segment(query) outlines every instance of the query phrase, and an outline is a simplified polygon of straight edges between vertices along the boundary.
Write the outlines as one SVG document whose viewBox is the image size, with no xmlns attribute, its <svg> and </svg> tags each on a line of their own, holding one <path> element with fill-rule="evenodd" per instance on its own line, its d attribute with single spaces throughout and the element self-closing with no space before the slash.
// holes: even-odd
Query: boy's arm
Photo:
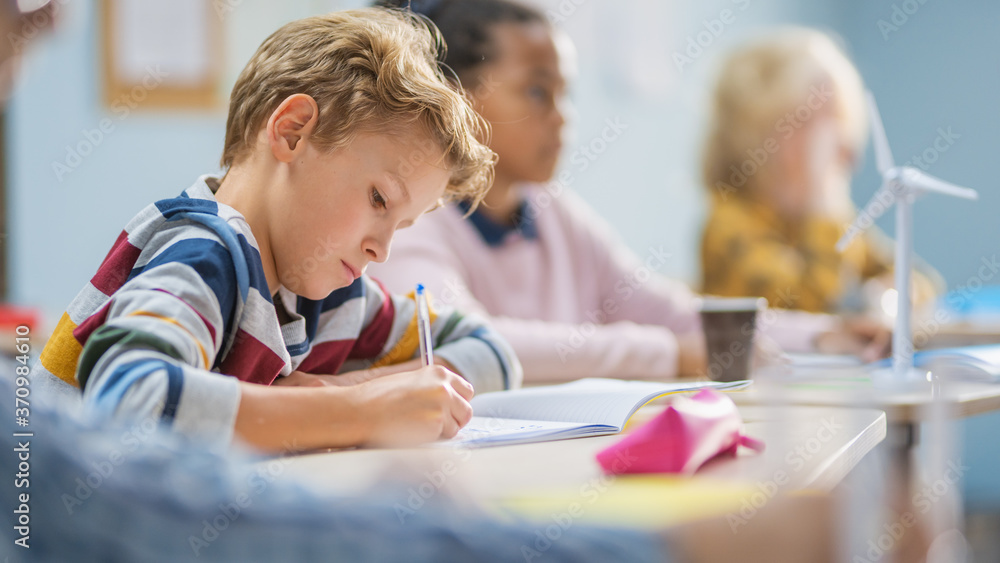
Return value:
<svg viewBox="0 0 1000 563">
<path fill-rule="evenodd" d="M 129 280 L 114 292 L 98 312 L 81 323 L 76 332 L 86 338 L 75 373 L 88 407 L 104 416 L 154 421 L 171 427 L 174 431 L 222 446 L 230 444 L 240 409 L 253 409 L 256 397 L 267 387 L 242 384 L 237 378 L 211 372 L 228 335 L 236 331 L 239 301 L 248 289 L 236 274 L 245 259 L 212 230 L 200 225 L 179 222 L 166 224 L 147 242 Z M 272 426 L 284 428 L 293 417 L 286 411 L 284 419 L 267 419 Z M 93 292 L 92 299 L 102 298 L 90 284 L 80 296 Z M 350 442 L 355 437 L 346 431 L 337 443 Z M 297 438 L 292 431 L 284 439 Z M 92 333 L 87 325 L 97 326 Z"/>
<path fill-rule="evenodd" d="M 105 324 L 90 336 L 81 356 L 79 374 L 89 408 L 108 416 L 120 416 L 169 424 L 175 431 L 224 447 L 237 435 L 247 442 L 268 451 L 353 446 L 364 444 L 409 444 L 453 436 L 472 416 L 467 401 L 473 394 L 471 385 L 444 368 L 432 367 L 347 388 L 303 389 L 271 387 L 244 382 L 206 370 L 214 361 L 223 316 L 210 303 L 214 294 L 181 272 L 191 265 L 172 265 L 167 278 L 144 273 L 115 294 L 107 309 Z M 221 323 L 213 330 L 212 321 Z"/>
<path fill-rule="evenodd" d="M 157 283 L 158 276 L 148 275 L 136 277 L 115 294 L 104 310 L 105 320 L 88 338 L 80 356 L 77 376 L 89 407 L 105 416 L 125 416 L 138 419 L 149 419 L 172 426 L 178 432 L 225 445 L 231 440 L 240 394 L 237 379 L 208 372 L 214 361 L 223 317 L 217 308 L 196 306 L 214 298 L 211 291 L 200 292 L 193 272 L 183 272 L 185 265 L 172 265 L 170 276 L 180 276 Z M 186 290 L 187 300 L 177 296 Z M 192 287 L 179 287 L 191 283 Z"/>
<path fill-rule="evenodd" d="M 436 299 L 431 308 L 431 329 L 435 358 L 470 382 L 479 393 L 519 387 L 522 379 L 522 370 L 520 362 L 508 343 L 482 319 L 473 315 L 464 315 L 447 306 L 435 305 Z M 415 368 L 419 365 L 419 348 L 416 318 L 416 304 L 413 298 L 389 294 L 381 284 L 366 276 L 363 279 L 367 286 L 365 333 L 374 322 L 392 323 L 378 353 L 371 358 L 375 369 L 390 370 L 397 364 L 406 364 Z"/>
<path fill-rule="evenodd" d="M 408 445 L 452 437 L 471 419 L 472 411 L 468 402 L 474 394 L 472 386 L 456 374 L 438 365 L 413 371 L 382 377 L 351 386 L 298 387 L 269 386 L 241 383 L 242 400 L 235 421 L 235 432 L 249 443 L 265 451 L 297 451 L 328 447 L 344 447 L 362 445 Z"/>
</svg>

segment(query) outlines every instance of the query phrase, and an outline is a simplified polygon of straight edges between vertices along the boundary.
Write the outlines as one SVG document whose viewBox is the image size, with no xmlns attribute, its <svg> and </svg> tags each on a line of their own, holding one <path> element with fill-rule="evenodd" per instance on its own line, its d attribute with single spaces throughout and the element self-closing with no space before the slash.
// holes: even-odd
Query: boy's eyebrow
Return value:
<svg viewBox="0 0 1000 563">
<path fill-rule="evenodd" d="M 404 201 L 410 201 L 411 199 L 408 189 L 405 183 L 401 177 L 394 173 L 390 173 L 387 177 L 394 186 L 396 190 L 402 193 Z"/>
</svg>

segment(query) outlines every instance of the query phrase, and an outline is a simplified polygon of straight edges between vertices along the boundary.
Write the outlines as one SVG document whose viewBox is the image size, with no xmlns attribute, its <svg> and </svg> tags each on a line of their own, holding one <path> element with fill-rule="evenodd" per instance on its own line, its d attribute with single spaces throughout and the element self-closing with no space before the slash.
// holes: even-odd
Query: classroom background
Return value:
<svg viewBox="0 0 1000 563">
<path fill-rule="evenodd" d="M 897 163 L 912 163 L 943 179 L 979 190 L 979 202 L 930 195 L 915 204 L 915 250 L 944 275 L 950 290 L 998 284 L 993 268 L 1000 246 L 1000 199 L 994 167 L 1000 132 L 1000 4 L 989 0 L 589 0 L 526 0 L 539 6 L 574 39 L 578 53 L 578 75 L 570 90 L 574 109 L 562 164 L 571 187 L 602 212 L 641 256 L 659 247 L 672 255 L 661 273 L 696 284 L 698 279 L 698 243 L 708 195 L 698 176 L 709 91 L 721 58 L 734 44 L 781 24 L 810 25 L 838 34 L 878 101 Z M 366 5 L 359 1 L 307 0 L 183 0 L 211 3 L 222 51 L 215 108 L 151 108 L 134 98 L 112 110 L 104 100 L 101 43 L 107 39 L 97 0 L 60 0 L 60 33 L 32 47 L 4 122 L 6 246 L 6 302 L 39 308 L 48 330 L 95 269 L 127 221 L 148 202 L 178 194 L 203 173 L 217 171 L 225 124 L 225 102 L 236 75 L 262 39 L 284 22 L 317 13 Z M 975 469 L 966 477 L 967 508 L 1000 507 L 1000 480 L 982 469 L 991 467 L 989 446 L 1000 424 L 1000 416 L 974 418 L 964 425 L 967 461 Z M 851 186 L 854 202 L 861 207 L 879 186 L 870 146 Z M 893 214 L 887 213 L 876 224 L 892 234 Z M 190 32 L 184 25 L 166 33 Z"/>
</svg>

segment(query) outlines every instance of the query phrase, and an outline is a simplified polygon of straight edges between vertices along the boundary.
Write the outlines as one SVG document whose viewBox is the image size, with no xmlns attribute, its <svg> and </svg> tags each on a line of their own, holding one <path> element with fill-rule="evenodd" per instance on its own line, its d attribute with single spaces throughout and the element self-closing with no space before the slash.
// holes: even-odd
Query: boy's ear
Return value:
<svg viewBox="0 0 1000 563">
<path fill-rule="evenodd" d="M 299 93 L 290 96 L 281 102 L 271 115 L 266 126 L 267 139 L 271 150 L 276 159 L 282 162 L 291 162 L 303 149 L 304 145 L 302 141 L 311 135 L 318 121 L 318 105 L 311 96 Z"/>
</svg>

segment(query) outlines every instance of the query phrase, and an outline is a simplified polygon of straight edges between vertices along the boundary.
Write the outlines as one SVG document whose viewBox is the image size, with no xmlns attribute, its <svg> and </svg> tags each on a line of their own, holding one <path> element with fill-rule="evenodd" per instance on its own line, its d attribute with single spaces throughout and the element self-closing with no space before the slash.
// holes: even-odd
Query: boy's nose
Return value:
<svg viewBox="0 0 1000 563">
<path fill-rule="evenodd" d="M 372 237 L 366 242 L 365 251 L 371 261 L 378 263 L 384 262 L 389 256 L 391 241 L 391 237 L 383 241 L 376 237 Z"/>
</svg>

